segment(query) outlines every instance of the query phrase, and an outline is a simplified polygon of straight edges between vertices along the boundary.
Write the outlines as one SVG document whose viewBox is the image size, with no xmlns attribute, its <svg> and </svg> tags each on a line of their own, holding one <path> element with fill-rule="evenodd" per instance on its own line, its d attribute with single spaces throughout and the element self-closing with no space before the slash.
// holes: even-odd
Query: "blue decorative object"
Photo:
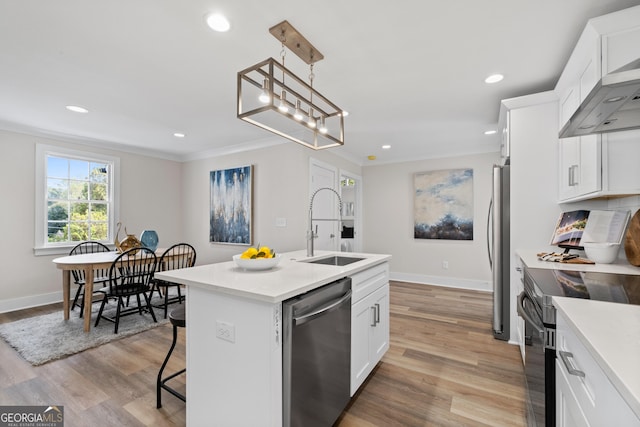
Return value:
<svg viewBox="0 0 640 427">
<path fill-rule="evenodd" d="M 140 240 L 143 246 L 153 251 L 157 250 L 158 244 L 158 236 L 155 230 L 145 230 L 141 233 Z"/>
</svg>

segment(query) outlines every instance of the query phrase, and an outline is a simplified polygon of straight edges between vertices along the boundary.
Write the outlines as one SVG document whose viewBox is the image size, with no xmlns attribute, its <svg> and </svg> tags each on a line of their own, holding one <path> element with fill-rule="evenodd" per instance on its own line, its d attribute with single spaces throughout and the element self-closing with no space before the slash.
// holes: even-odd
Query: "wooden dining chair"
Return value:
<svg viewBox="0 0 640 427">
<path fill-rule="evenodd" d="M 150 295 L 146 294 L 151 290 L 151 282 L 155 269 L 157 259 L 153 251 L 145 247 L 144 248 L 133 248 L 124 252 L 117 257 L 109 268 L 108 276 L 109 278 L 108 285 L 100 290 L 104 295 L 95 324 L 96 328 L 102 318 L 115 324 L 114 332 L 118 333 L 120 318 L 127 315 L 137 313 L 141 315 L 149 311 L 154 321 L 158 322 L 150 302 Z M 102 313 L 109 298 L 117 299 L 115 316 L 111 317 Z M 138 304 L 134 307 L 125 306 L 124 300 L 134 296 Z M 144 299 L 144 307 L 141 299 L 141 295 Z"/>
<path fill-rule="evenodd" d="M 80 269 L 78 270 L 72 270 L 72 274 L 74 282 L 78 287 L 71 307 L 72 311 L 76 306 L 80 307 L 80 317 L 83 317 L 83 311 L 85 300 L 85 285 L 86 281 L 85 274 L 85 270 Z M 96 241 L 86 241 L 78 244 L 70 251 L 69 255 L 75 255 L 104 252 L 110 252 L 109 248 L 105 245 Z M 107 276 L 108 272 L 107 269 L 101 269 L 94 271 L 93 283 L 102 286 L 109 280 Z M 100 291 L 91 290 L 93 291 L 89 301 L 92 301 L 94 293 L 99 293 Z"/>
<path fill-rule="evenodd" d="M 193 246 L 186 243 L 179 243 L 172 246 L 165 251 L 160 258 L 157 265 L 157 271 L 165 271 L 193 267 L 196 260 L 196 252 Z M 151 297 L 156 291 L 163 299 L 163 303 L 154 305 L 154 307 L 163 309 L 165 320 L 167 317 L 168 305 L 176 302 L 183 303 L 184 297 L 181 292 L 181 284 L 170 282 L 153 278 L 152 283 Z M 169 288 L 177 288 L 177 296 L 169 296 Z"/>
</svg>

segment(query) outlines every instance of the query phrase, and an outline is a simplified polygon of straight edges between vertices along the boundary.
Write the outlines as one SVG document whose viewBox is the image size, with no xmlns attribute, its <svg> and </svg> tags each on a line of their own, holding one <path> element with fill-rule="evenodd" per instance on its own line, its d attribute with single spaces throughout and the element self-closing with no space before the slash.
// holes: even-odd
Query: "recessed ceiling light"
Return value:
<svg viewBox="0 0 640 427">
<path fill-rule="evenodd" d="M 492 135 L 497 133 L 497 131 L 495 130 L 488 130 L 483 133 L 486 135 Z"/>
<path fill-rule="evenodd" d="M 370 155 L 366 157 L 368 158 L 368 160 L 372 161 L 376 160 L 376 156 L 374 155 Z"/>
<path fill-rule="evenodd" d="M 349 114 L 349 112 L 347 111 L 342 111 L 342 115 L 343 117 L 347 117 Z"/>
<path fill-rule="evenodd" d="M 382 148 L 383 149 L 387 150 L 391 148 L 391 145 L 383 145 Z"/>
<path fill-rule="evenodd" d="M 505 77 L 501 74 L 494 74 L 489 76 L 485 79 L 485 83 L 491 84 L 494 83 L 500 82 Z"/>
<path fill-rule="evenodd" d="M 224 15 L 217 13 L 212 13 L 208 15 L 207 14 L 206 19 L 207 25 L 213 30 L 217 32 L 227 32 L 230 28 L 230 24 L 228 20 Z"/>
<path fill-rule="evenodd" d="M 88 111 L 86 108 L 79 106 L 71 105 L 66 106 L 66 108 L 70 111 L 76 112 L 79 113 L 88 113 Z"/>
<path fill-rule="evenodd" d="M 173 134 L 175 137 L 179 138 L 183 138 L 186 136 L 184 135 L 186 134 L 177 132 Z"/>
</svg>

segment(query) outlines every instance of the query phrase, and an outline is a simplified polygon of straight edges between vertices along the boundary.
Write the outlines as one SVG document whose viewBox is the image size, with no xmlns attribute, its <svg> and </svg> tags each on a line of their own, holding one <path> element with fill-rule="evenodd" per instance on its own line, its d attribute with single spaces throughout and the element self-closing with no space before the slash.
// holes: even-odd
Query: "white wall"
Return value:
<svg viewBox="0 0 640 427">
<path fill-rule="evenodd" d="M 267 245 L 274 248 L 278 252 L 283 252 L 302 249 L 306 247 L 305 233 L 308 226 L 309 192 L 309 165 L 311 157 L 358 175 L 362 174 L 360 167 L 329 151 L 314 151 L 292 142 L 266 148 L 189 162 L 183 165 L 184 218 L 185 222 L 184 236 L 186 241 L 190 242 L 196 247 L 198 264 L 227 261 L 234 255 L 245 250 L 247 246 L 215 243 L 209 243 L 209 215 L 210 207 L 209 184 L 209 173 L 214 170 L 253 165 L 253 243 Z M 285 218 L 286 227 L 276 227 L 276 218 Z"/>
<path fill-rule="evenodd" d="M 492 165 L 499 162 L 499 153 L 484 154 L 364 167 L 363 172 L 364 225 L 363 240 L 364 252 L 392 254 L 391 275 L 393 279 L 485 290 L 490 290 L 491 273 L 488 259 L 486 233 L 488 209 L 492 190 Z M 474 172 L 474 241 L 429 240 L 413 238 L 413 174 L 419 172 L 458 168 L 472 168 Z M 443 268 L 443 261 L 448 262 L 448 269 Z"/>
<path fill-rule="evenodd" d="M 33 250 L 34 243 L 35 169 L 35 143 L 41 143 L 106 154 L 120 158 L 121 176 L 120 220 L 127 226 L 128 231 L 139 236 L 143 229 L 155 229 L 158 233 L 161 247 L 180 241 L 182 237 L 183 214 L 181 188 L 181 163 L 99 148 L 82 144 L 67 143 L 49 139 L 9 132 L 0 131 L 0 182 L 2 186 L 2 205 L 0 221 L 3 225 L 0 252 L 4 268 L 0 281 L 0 312 L 58 301 L 62 299 L 61 285 L 62 275 L 51 261 L 55 256 L 35 256 Z"/>
</svg>

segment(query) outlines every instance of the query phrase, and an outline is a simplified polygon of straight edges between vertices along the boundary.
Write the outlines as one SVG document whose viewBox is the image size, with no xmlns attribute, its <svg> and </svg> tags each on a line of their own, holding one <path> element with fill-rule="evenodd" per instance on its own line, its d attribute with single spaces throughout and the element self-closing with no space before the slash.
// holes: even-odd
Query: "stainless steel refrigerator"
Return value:
<svg viewBox="0 0 640 427">
<path fill-rule="evenodd" d="M 508 157 L 503 165 L 493 165 L 493 189 L 489 210 L 487 232 L 487 244 L 493 282 L 493 333 L 495 338 L 508 341 L 510 337 L 510 213 L 510 166 Z"/>
</svg>

